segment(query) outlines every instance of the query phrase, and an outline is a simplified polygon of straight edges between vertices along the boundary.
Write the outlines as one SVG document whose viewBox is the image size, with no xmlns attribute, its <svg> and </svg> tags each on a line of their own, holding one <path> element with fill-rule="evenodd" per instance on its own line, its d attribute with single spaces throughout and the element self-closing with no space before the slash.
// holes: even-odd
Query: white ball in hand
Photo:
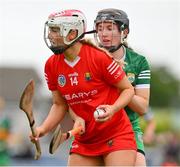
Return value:
<svg viewBox="0 0 180 167">
<path fill-rule="evenodd" d="M 103 109 L 96 109 L 94 112 L 94 118 L 97 119 L 98 119 L 99 116 L 103 116 L 105 112 L 105 110 Z"/>
</svg>

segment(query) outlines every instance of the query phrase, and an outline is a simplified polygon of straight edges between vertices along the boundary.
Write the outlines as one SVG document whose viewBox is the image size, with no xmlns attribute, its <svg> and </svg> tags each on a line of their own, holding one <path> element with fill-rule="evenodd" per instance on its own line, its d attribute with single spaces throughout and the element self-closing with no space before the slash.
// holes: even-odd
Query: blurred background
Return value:
<svg viewBox="0 0 180 167">
<path fill-rule="evenodd" d="M 98 11 L 104 8 L 118 8 L 127 12 L 130 20 L 130 33 L 128 38 L 128 42 L 131 47 L 138 52 L 146 56 L 151 65 L 152 75 L 151 85 L 150 114 L 148 118 L 142 117 L 141 121 L 141 125 L 144 131 L 144 140 L 146 144 L 146 154 L 148 166 L 175 165 L 180 165 L 180 74 L 180 13 L 180 0 L 174 0 L 98 0 L 37 0 L 0 0 L 0 18 L 1 22 L 0 31 L 0 125 L 0 165 L 11 165 L 15 166 L 26 165 L 48 166 L 53 165 L 66 166 L 70 141 L 65 142 L 52 156 L 48 151 L 50 141 L 52 136 L 51 134 L 41 139 L 42 151 L 42 155 L 41 159 L 37 161 L 33 159 L 35 149 L 28 137 L 30 130 L 26 116 L 19 108 L 19 101 L 21 94 L 27 83 L 30 79 L 34 79 L 36 84 L 34 103 L 34 114 L 36 121 L 36 125 L 39 125 L 47 115 L 51 104 L 51 96 L 46 84 L 43 71 L 45 62 L 52 53 L 46 46 L 43 39 L 44 24 L 49 14 L 55 11 L 67 9 L 78 9 L 83 11 L 87 18 L 88 25 L 87 30 L 93 30 L 93 22 Z M 64 131 L 68 130 L 72 128 L 72 121 L 67 115 L 63 121 L 63 127 Z M 89 35 L 88 38 L 94 38 Z"/>
</svg>

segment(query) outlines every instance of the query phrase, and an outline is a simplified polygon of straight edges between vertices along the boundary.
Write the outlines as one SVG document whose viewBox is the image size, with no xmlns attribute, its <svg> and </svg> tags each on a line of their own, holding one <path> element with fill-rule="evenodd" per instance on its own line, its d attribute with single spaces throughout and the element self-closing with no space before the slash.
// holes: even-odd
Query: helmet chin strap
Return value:
<svg viewBox="0 0 180 167">
<path fill-rule="evenodd" d="M 117 46 L 112 46 L 107 48 L 105 47 L 110 53 L 112 53 L 118 50 L 123 44 L 121 43 Z"/>
<path fill-rule="evenodd" d="M 50 47 L 51 51 L 56 55 L 61 54 L 68 48 L 66 47 L 60 46 L 58 47 Z"/>
</svg>

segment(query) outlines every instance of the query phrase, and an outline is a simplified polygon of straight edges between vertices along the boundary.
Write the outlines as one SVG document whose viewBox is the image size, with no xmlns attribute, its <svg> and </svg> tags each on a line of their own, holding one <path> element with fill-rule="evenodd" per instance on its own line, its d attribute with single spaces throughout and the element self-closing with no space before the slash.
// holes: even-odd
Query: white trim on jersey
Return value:
<svg viewBox="0 0 180 167">
<path fill-rule="evenodd" d="M 69 61 L 66 59 L 64 59 L 65 63 L 71 67 L 73 67 L 79 62 L 80 58 L 78 55 L 74 60 L 73 62 Z"/>
<path fill-rule="evenodd" d="M 115 69 L 110 73 L 112 76 L 113 72 L 114 74 L 115 72 L 119 67 L 119 65 L 117 65 Z"/>
<path fill-rule="evenodd" d="M 118 63 L 114 61 L 107 67 L 108 72 L 112 75 L 114 72 L 115 74 L 115 72 L 119 67 Z"/>
<path fill-rule="evenodd" d="M 145 77 L 138 77 L 138 79 L 150 79 L 150 75 L 149 77 L 143 76 Z"/>
<path fill-rule="evenodd" d="M 143 70 L 145 71 L 141 71 L 140 75 L 142 73 L 150 73 L 150 70 Z"/>
<path fill-rule="evenodd" d="M 140 85 L 136 85 L 135 88 L 135 89 L 139 89 L 150 88 L 150 84 L 138 84 Z"/>
<path fill-rule="evenodd" d="M 122 45 L 122 46 L 124 53 L 123 57 L 119 60 L 121 60 L 125 61 L 126 55 L 126 49 L 124 45 Z"/>
<path fill-rule="evenodd" d="M 48 75 L 45 73 L 44 72 L 45 76 L 45 79 L 48 83 Z"/>
<path fill-rule="evenodd" d="M 151 74 L 150 76 L 150 70 L 143 70 L 145 71 L 140 71 L 142 72 L 138 75 L 138 79 L 150 79 L 151 77 L 150 78 Z"/>
<path fill-rule="evenodd" d="M 139 76 L 150 76 L 150 73 L 140 73 Z"/>
</svg>

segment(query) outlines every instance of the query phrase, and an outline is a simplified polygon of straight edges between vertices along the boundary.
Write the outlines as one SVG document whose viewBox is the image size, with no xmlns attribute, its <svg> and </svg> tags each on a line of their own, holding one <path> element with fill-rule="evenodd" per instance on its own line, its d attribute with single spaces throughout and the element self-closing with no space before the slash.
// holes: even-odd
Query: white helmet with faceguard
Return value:
<svg viewBox="0 0 180 167">
<path fill-rule="evenodd" d="M 124 36 L 124 30 L 127 29 L 129 34 L 129 20 L 127 15 L 124 11 L 117 9 L 111 8 L 107 8 L 109 9 L 104 9 L 99 11 L 95 20 L 94 23 L 95 30 L 97 29 L 97 25 L 100 23 L 102 23 L 108 21 L 108 22 L 111 21 L 113 25 L 114 22 L 118 27 L 119 30 L 121 34 L 121 43 L 117 46 L 113 46 L 106 48 L 111 52 L 113 52 L 119 49 L 123 44 L 124 40 L 127 36 Z M 101 43 L 98 38 L 97 33 L 95 35 L 95 39 L 99 45 L 103 47 Z"/>
<path fill-rule="evenodd" d="M 86 19 L 84 15 L 81 11 L 77 10 L 66 10 L 59 12 L 50 14 L 47 21 L 46 20 L 44 31 L 44 39 L 46 44 L 55 54 L 59 54 L 64 52 L 65 50 L 71 46 L 77 41 L 81 39 L 84 35 L 86 30 L 87 22 L 86 24 Z M 59 35 L 62 37 L 63 41 L 64 45 L 63 43 L 61 46 L 53 46 L 53 44 L 51 40 L 50 42 L 49 35 L 49 29 L 54 28 L 52 27 L 60 29 L 59 30 Z M 77 30 L 77 37 L 70 41 L 67 41 L 67 36 L 70 32 L 72 30 Z"/>
</svg>

